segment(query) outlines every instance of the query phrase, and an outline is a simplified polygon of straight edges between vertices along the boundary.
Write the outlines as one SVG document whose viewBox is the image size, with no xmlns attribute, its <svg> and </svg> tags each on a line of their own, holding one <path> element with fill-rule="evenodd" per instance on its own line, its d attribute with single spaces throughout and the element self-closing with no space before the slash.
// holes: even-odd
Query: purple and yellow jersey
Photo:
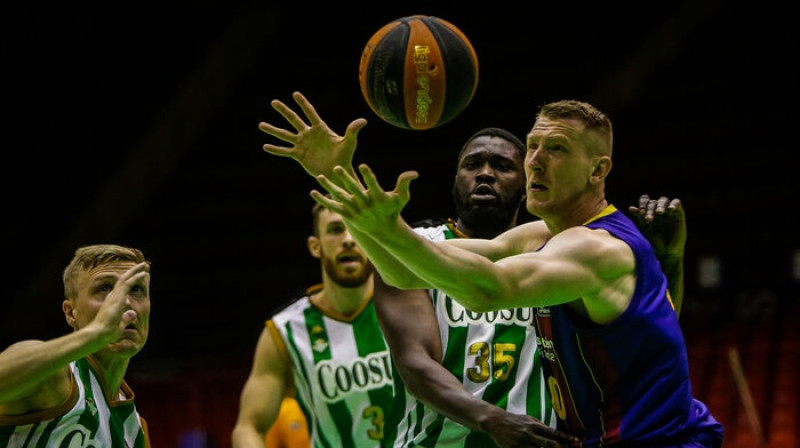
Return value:
<svg viewBox="0 0 800 448">
<path fill-rule="evenodd" d="M 580 317 L 565 304 L 537 309 L 536 318 L 540 338 L 539 345 L 553 406 L 559 418 L 559 428 L 583 439 L 582 447 L 609 446 L 620 444 L 642 446 L 677 446 L 686 440 L 718 446 L 722 436 L 722 428 L 703 403 L 693 398 L 688 368 L 687 350 L 678 319 L 668 295 L 667 281 L 651 246 L 631 220 L 611 205 L 585 225 L 593 229 L 604 229 L 630 246 L 636 258 L 636 281 L 634 293 L 628 308 L 612 323 L 605 325 L 594 324 Z"/>
</svg>

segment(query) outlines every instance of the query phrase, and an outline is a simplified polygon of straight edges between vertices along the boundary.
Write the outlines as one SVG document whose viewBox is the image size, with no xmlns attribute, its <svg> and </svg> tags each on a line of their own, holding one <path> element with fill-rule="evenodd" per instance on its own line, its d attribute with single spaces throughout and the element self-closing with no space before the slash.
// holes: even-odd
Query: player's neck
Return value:
<svg viewBox="0 0 800 448">
<path fill-rule="evenodd" d="M 94 371 L 101 377 L 104 384 L 105 391 L 108 400 L 115 400 L 119 393 L 123 379 L 128 367 L 130 359 L 126 357 L 114 356 L 104 356 L 97 353 L 87 358 L 88 359 Z"/>
<path fill-rule="evenodd" d="M 337 284 L 331 281 L 327 281 L 323 289 L 311 299 L 318 306 L 344 316 L 351 316 L 361 310 L 366 302 L 372 297 L 373 291 L 372 278 L 358 286 L 352 287 L 345 287 Z"/>
<path fill-rule="evenodd" d="M 609 205 L 605 198 L 601 197 L 596 200 L 585 202 L 577 206 L 572 206 L 567 210 L 562 213 L 554 213 L 552 217 L 547 217 L 543 218 L 548 227 L 553 234 L 558 233 L 568 228 L 583 225 L 603 211 Z"/>
<path fill-rule="evenodd" d="M 454 229 L 458 237 L 463 238 L 472 238 L 491 239 L 516 226 L 516 214 L 514 219 L 510 220 L 508 224 L 504 227 L 497 226 L 489 227 L 483 227 L 471 226 L 466 223 L 460 218 L 453 222 L 452 219 Z"/>
</svg>

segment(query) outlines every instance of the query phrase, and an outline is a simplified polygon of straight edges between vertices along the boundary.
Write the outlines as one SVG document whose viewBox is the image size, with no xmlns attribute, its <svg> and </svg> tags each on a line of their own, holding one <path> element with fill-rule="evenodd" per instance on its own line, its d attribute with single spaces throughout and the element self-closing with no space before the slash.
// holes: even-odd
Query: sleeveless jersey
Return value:
<svg viewBox="0 0 800 448">
<path fill-rule="evenodd" d="M 537 349 L 532 308 L 520 308 L 484 313 L 471 312 L 440 291 L 429 290 L 438 323 L 443 352 L 442 365 L 460 380 L 466 389 L 477 397 L 513 413 L 530 415 L 554 428 L 556 422 L 543 379 L 540 359 L 536 353 Z M 470 429 L 435 412 L 407 392 L 399 374 L 395 372 L 394 377 L 396 396 L 387 427 L 397 432 L 390 432 L 385 445 L 390 447 L 487 448 L 496 446 L 488 434 Z M 434 241 L 455 238 L 454 226 L 429 221 L 430 226 L 416 226 L 416 232 Z"/>
<path fill-rule="evenodd" d="M 379 447 L 384 435 L 385 415 L 392 401 L 392 375 L 390 355 L 377 320 L 372 299 L 368 300 L 362 309 L 349 318 L 318 308 L 310 302 L 309 296 L 304 296 L 274 315 L 267 325 L 292 371 L 297 400 L 307 419 L 312 447 Z"/>
<path fill-rule="evenodd" d="M 565 305 L 536 308 L 537 329 L 541 338 L 539 344 L 552 401 L 559 418 L 559 428 L 584 439 L 580 447 L 633 446 L 664 447 L 693 442 L 711 447 L 720 446 L 723 429 L 703 403 L 693 398 L 689 375 L 687 351 L 679 323 L 667 291 L 667 282 L 650 244 L 627 216 L 610 204 L 604 211 L 584 225 L 593 229 L 604 229 L 630 246 L 636 258 L 636 282 L 631 304 L 617 319 L 608 325 L 590 324 L 581 319 Z"/>
<path fill-rule="evenodd" d="M 83 358 L 69 364 L 72 380 L 70 397 L 62 404 L 54 408 L 18 416 L 0 416 L 0 448 L 28 448 L 51 447 L 90 448 L 150 448 L 146 422 L 138 415 L 133 401 L 134 395 L 128 385 L 123 381 L 121 388 L 125 396 L 111 401 L 107 401 L 103 382 L 95 371 L 99 368 L 92 358 Z"/>
</svg>

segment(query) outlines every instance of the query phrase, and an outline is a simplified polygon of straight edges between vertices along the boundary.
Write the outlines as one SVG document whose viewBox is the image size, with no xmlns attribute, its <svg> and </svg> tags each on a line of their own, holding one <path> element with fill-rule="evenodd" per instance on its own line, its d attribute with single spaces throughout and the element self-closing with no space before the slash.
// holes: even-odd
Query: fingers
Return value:
<svg viewBox="0 0 800 448">
<path fill-rule="evenodd" d="M 646 210 L 648 205 L 650 201 L 650 199 L 649 195 L 645 194 L 644 194 L 640 196 L 639 200 L 639 204 L 638 208 L 639 208 L 641 214 L 644 214 L 643 211 Z"/>
<path fill-rule="evenodd" d="M 637 221 L 641 222 L 641 219 L 646 219 L 648 204 L 649 206 L 650 200 L 649 195 L 643 193 L 639 199 L 638 206 L 629 206 L 628 210 L 631 214 L 631 215 L 637 219 Z"/>
<path fill-rule="evenodd" d="M 150 268 L 149 262 L 142 262 L 137 264 L 124 273 L 120 276 L 120 280 L 128 284 L 133 284 L 137 280 L 149 274 Z"/>
<path fill-rule="evenodd" d="M 407 171 L 402 173 L 401 173 L 396 182 L 393 193 L 396 194 L 402 203 L 407 203 L 410 198 L 410 182 L 418 177 L 418 173 L 415 171 Z M 368 190 L 382 194 L 386 193 L 378 183 L 373 171 L 366 165 L 363 164 L 358 166 Z M 350 192 L 356 194 L 352 189 Z"/>
<path fill-rule="evenodd" d="M 279 100 L 272 100 L 271 105 L 273 108 L 275 110 L 287 120 L 298 132 L 307 128 L 306 124 L 295 111 L 290 108 L 285 104 Z"/>
<path fill-rule="evenodd" d="M 322 121 L 319 115 L 316 111 L 314 107 L 300 92 L 297 91 L 292 94 L 293 98 L 308 119 L 311 126 L 319 125 Z"/>
<path fill-rule="evenodd" d="M 258 126 L 259 130 L 267 134 L 293 145 L 297 142 L 298 135 L 285 129 L 277 127 L 266 122 L 260 122 Z M 305 125 L 294 112 L 289 109 L 280 101 L 274 100 L 272 103 L 274 108 L 280 112 L 298 131 L 305 128 Z M 263 144 L 263 151 L 279 156 L 290 157 L 293 153 L 292 148 L 273 145 L 274 144 Z"/>
<path fill-rule="evenodd" d="M 270 144 L 263 144 L 263 150 L 268 153 L 279 156 L 290 157 L 294 154 L 291 148 L 286 147 L 282 147 Z"/>
<path fill-rule="evenodd" d="M 651 199 L 649 195 L 644 194 L 639 197 L 639 203 L 638 207 L 632 206 L 629 207 L 629 211 L 635 215 L 637 214 L 644 217 L 645 222 L 649 223 L 653 221 L 657 215 L 662 215 L 668 212 L 677 212 L 682 213 L 681 201 L 677 198 L 671 199 L 665 196 L 661 196 L 657 199 Z"/>
<path fill-rule="evenodd" d="M 659 202 L 656 200 L 649 200 L 647 204 L 645 218 L 646 221 L 649 222 L 653 220 L 655 215 L 657 211 Z"/>
<path fill-rule="evenodd" d="M 297 138 L 297 134 L 291 132 L 281 128 L 276 127 L 270 124 L 265 122 L 261 122 L 258 126 L 259 130 L 263 132 L 279 139 L 286 142 L 291 143 L 295 143 Z"/>
<path fill-rule="evenodd" d="M 338 202 L 326 196 L 322 193 L 316 190 L 312 190 L 310 194 L 313 200 L 322 206 L 345 217 L 344 212 L 342 205 Z M 323 180 L 318 178 L 318 182 L 319 180 L 322 185 Z M 328 181 L 325 178 L 324 181 Z"/>
<path fill-rule="evenodd" d="M 359 132 L 367 123 L 367 120 L 363 118 L 359 118 L 351 122 L 347 127 L 345 133 L 345 139 L 349 141 L 356 139 Z"/>
<path fill-rule="evenodd" d="M 366 187 L 370 190 L 378 191 L 382 193 L 384 192 L 383 188 L 380 186 L 374 173 L 368 165 L 364 164 L 359 165 L 359 170 L 365 183 Z"/>
<path fill-rule="evenodd" d="M 330 194 L 331 198 L 327 198 L 332 200 L 341 202 L 343 199 L 347 200 L 351 195 L 345 188 L 334 182 L 326 176 L 321 174 L 321 175 L 316 176 L 318 183 Z"/>
<path fill-rule="evenodd" d="M 656 213 L 661 214 L 663 214 L 666 210 L 669 200 L 666 196 L 662 196 L 658 199 L 656 207 Z"/>
<path fill-rule="evenodd" d="M 418 173 L 415 171 L 407 171 L 402 173 L 401 173 L 396 182 L 395 191 L 398 195 L 403 203 L 407 203 L 410 199 L 410 182 L 418 177 Z"/>
<path fill-rule="evenodd" d="M 336 165 L 333 170 L 339 183 L 339 185 L 352 195 L 356 195 L 363 198 L 363 193 L 364 187 L 357 178 L 342 166 Z M 370 180 L 371 180 L 373 186 L 377 186 L 377 182 L 373 174 Z M 365 176 L 364 180 L 368 187 L 370 186 L 369 181 Z M 364 172 L 362 168 L 362 176 Z M 363 168 L 366 165 L 362 165 Z"/>
</svg>

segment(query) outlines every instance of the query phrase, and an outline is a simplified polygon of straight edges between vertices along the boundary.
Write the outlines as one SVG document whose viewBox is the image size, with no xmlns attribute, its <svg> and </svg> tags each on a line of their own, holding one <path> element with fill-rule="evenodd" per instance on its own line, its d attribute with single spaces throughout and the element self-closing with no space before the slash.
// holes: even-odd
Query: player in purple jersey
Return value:
<svg viewBox="0 0 800 448">
<path fill-rule="evenodd" d="M 410 196 L 409 185 L 418 173 L 402 172 L 393 190 L 385 192 L 367 165 L 358 167 L 363 181 L 344 167 L 336 167 L 331 174 L 316 177 L 331 195 L 330 199 L 313 190 L 313 198 L 341 215 L 386 282 L 404 289 L 432 287 L 441 290 L 475 312 L 530 306 L 536 308 L 541 352 L 547 366 L 548 388 L 559 418 L 559 429 L 582 439 L 573 446 L 720 447 L 723 429 L 703 404 L 692 397 L 686 349 L 665 277 L 649 244 L 629 218 L 616 209 L 605 197 L 605 181 L 612 168 L 612 124 L 606 115 L 585 102 L 567 100 L 543 105 L 528 136 L 525 164 L 527 183 L 526 209 L 542 219 L 521 225 L 490 240 L 455 239 L 435 243 L 416 234 L 400 215 Z"/>
<path fill-rule="evenodd" d="M 295 92 L 294 97 L 309 122 L 306 122 L 279 101 L 275 100 L 272 104 L 288 121 L 295 128 L 296 132 L 289 131 L 264 123 L 260 124 L 261 130 L 291 144 L 291 148 L 264 144 L 265 151 L 297 160 L 306 171 L 313 175 L 321 173 L 332 173 L 334 165 L 339 164 L 353 172 L 350 162 L 355 144 L 355 135 L 365 123 L 364 119 L 355 120 L 348 127 L 344 137 L 340 137 L 332 132 L 319 117 L 314 109 L 301 94 Z M 673 274 L 682 272 L 682 255 L 685 242 L 685 223 L 680 201 L 663 198 L 652 200 L 644 194 L 640 199 L 639 207 L 631 207 L 630 210 L 643 230 L 666 262 L 663 268 Z M 551 234 L 546 226 L 540 226 L 527 235 L 530 241 L 546 241 Z M 671 274 L 674 282 L 670 282 L 670 288 L 674 288 L 677 310 L 682 292 L 682 282 Z M 557 442 L 540 439 L 537 446 L 557 446 Z M 652 220 L 659 215 L 665 215 L 659 221 Z M 417 336 L 418 328 L 414 328 L 411 332 Z M 430 399 L 429 394 L 425 393 L 425 400 Z M 536 232 L 543 232 L 542 236 L 536 236 Z M 490 424 L 487 420 L 480 425 Z"/>
</svg>

